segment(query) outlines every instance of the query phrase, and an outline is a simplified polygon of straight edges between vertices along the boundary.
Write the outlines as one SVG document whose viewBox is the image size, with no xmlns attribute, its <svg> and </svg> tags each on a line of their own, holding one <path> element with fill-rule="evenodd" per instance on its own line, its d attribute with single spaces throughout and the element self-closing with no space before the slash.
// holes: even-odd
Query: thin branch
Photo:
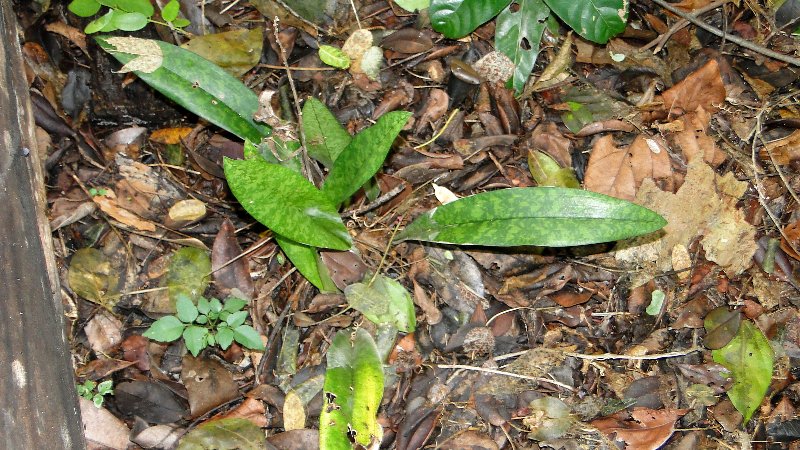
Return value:
<svg viewBox="0 0 800 450">
<path fill-rule="evenodd" d="M 774 59 L 796 66 L 800 66 L 800 59 L 787 55 L 779 53 L 731 34 L 725 32 L 715 27 L 705 23 L 694 14 L 688 14 L 680 10 L 663 0 L 651 0 L 656 4 L 716 36 L 721 37 L 749 50 Z"/>
<path fill-rule="evenodd" d="M 611 360 L 631 360 L 635 361 L 648 360 L 654 360 L 678 357 L 685 356 L 703 349 L 698 347 L 694 347 L 687 350 L 681 351 L 677 351 L 659 354 L 641 355 L 628 355 L 605 353 L 603 354 L 591 355 L 569 352 L 564 353 L 566 355 L 586 360 L 594 361 Z"/>
<path fill-rule="evenodd" d="M 556 385 L 575 393 L 575 388 L 563 383 L 548 378 L 528 376 L 499 370 L 473 366 L 455 364 L 457 365 L 437 365 L 436 367 L 443 369 L 457 369 L 474 371 L 487 373 L 523 379 Z"/>
</svg>

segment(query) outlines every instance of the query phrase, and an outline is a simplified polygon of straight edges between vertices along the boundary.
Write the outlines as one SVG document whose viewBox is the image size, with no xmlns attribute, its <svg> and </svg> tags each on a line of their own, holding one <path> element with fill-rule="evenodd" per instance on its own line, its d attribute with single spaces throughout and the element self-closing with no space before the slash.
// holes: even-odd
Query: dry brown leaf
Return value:
<svg viewBox="0 0 800 450">
<path fill-rule="evenodd" d="M 189 127 L 171 127 L 169 128 L 164 128 L 156 130 L 149 136 L 149 140 L 153 142 L 170 145 L 179 144 L 182 139 L 186 139 L 193 129 Z"/>
<path fill-rule="evenodd" d="M 105 448 L 117 450 L 126 450 L 130 444 L 128 436 L 130 432 L 126 424 L 115 416 L 105 408 L 96 408 L 92 401 L 83 398 L 79 398 L 84 434 L 88 445 L 94 445 L 100 448 Z"/>
<path fill-rule="evenodd" d="M 295 391 L 292 390 L 286 395 L 283 407 L 283 428 L 287 431 L 301 429 L 305 429 L 306 415 L 305 407 L 302 401 Z"/>
<path fill-rule="evenodd" d="M 628 148 L 615 148 L 612 136 L 604 136 L 596 141 L 591 153 L 584 180 L 586 189 L 623 199 L 633 200 L 639 187 L 645 179 L 666 180 L 668 186 L 672 173 L 670 162 L 666 146 L 660 138 L 651 138 L 640 134 Z"/>
<path fill-rule="evenodd" d="M 766 143 L 760 155 L 763 159 L 768 159 L 771 157 L 778 164 L 784 165 L 796 160 L 800 159 L 800 130 L 797 130 L 785 137 Z"/>
<path fill-rule="evenodd" d="M 79 47 L 85 55 L 89 55 L 87 48 L 86 36 L 82 31 L 63 22 L 60 21 L 56 22 L 52 22 L 45 25 L 46 30 L 63 36 Z"/>
<path fill-rule="evenodd" d="M 695 112 L 684 115 L 681 119 L 683 123 L 683 129 L 674 135 L 674 141 L 680 147 L 689 162 L 699 155 L 702 156 L 703 160 L 710 165 L 715 168 L 722 164 L 726 160 L 726 155 L 723 151 L 719 149 L 715 142 L 707 133 L 711 116 L 702 106 L 699 106 Z"/>
<path fill-rule="evenodd" d="M 239 406 L 221 415 L 214 416 L 214 419 L 229 418 L 239 418 L 246 419 L 261 427 L 267 427 L 269 423 L 265 415 L 266 410 L 263 402 L 255 398 L 247 397 Z"/>
<path fill-rule="evenodd" d="M 97 314 L 89 321 L 84 329 L 91 348 L 98 353 L 107 353 L 123 340 L 121 335 L 122 322 L 106 310 L 99 310 Z"/>
<path fill-rule="evenodd" d="M 717 61 L 711 58 L 706 64 L 666 91 L 662 95 L 665 108 L 669 110 L 679 108 L 687 112 L 695 111 L 698 107 L 702 107 L 707 111 L 716 111 L 726 98 L 726 91 Z"/>
<path fill-rule="evenodd" d="M 223 222 L 213 244 L 211 257 L 212 263 L 212 271 L 216 288 L 224 295 L 228 295 L 234 287 L 239 290 L 249 298 L 253 295 L 254 285 L 249 270 L 249 260 L 248 256 L 240 257 L 242 251 L 235 234 L 235 228 L 230 220 L 226 218 Z"/>
<path fill-rule="evenodd" d="M 626 442 L 626 449 L 647 450 L 656 450 L 669 439 L 674 431 L 675 423 L 679 417 L 685 414 L 685 410 L 668 409 L 654 410 L 647 408 L 635 408 L 631 414 L 633 420 L 621 420 L 614 418 L 605 418 L 596 420 L 590 423 L 606 435 L 615 435 L 617 440 Z"/>
<path fill-rule="evenodd" d="M 101 196 L 94 196 L 93 199 L 100 209 L 114 219 L 119 222 L 142 231 L 147 231 L 152 232 L 156 230 L 155 224 L 147 220 L 141 218 L 129 211 L 119 206 L 117 202 L 117 198 L 112 190 L 106 189 L 105 195 Z"/>
<path fill-rule="evenodd" d="M 190 408 L 192 418 L 196 418 L 217 407 L 239 396 L 238 387 L 231 372 L 221 364 L 215 360 L 201 357 L 197 358 L 187 354 L 183 359 L 183 365 L 181 373 L 181 380 L 187 389 Z"/>
<path fill-rule="evenodd" d="M 637 264 L 656 262 L 657 270 L 672 270 L 671 255 L 674 247 L 679 244 L 688 248 L 696 237 L 702 236 L 700 243 L 705 251 L 707 259 L 720 265 L 728 275 L 735 276 L 750 266 L 757 247 L 755 240 L 755 228 L 745 220 L 745 214 L 734 206 L 747 187 L 747 183 L 737 181 L 731 172 L 723 177 L 719 176 L 704 162 L 696 160 L 690 164 L 683 184 L 676 194 L 662 191 L 651 181 L 647 180 L 643 183 L 636 198 L 636 202 L 661 214 L 668 222 L 660 238 L 650 243 L 641 239 L 621 244 L 624 248 L 616 252 L 616 260 Z"/>
</svg>

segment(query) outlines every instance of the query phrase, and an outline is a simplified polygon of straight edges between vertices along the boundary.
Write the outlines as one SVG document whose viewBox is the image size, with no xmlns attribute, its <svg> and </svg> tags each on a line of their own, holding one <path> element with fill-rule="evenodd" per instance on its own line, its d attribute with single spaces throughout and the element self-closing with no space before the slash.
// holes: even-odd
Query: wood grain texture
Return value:
<svg viewBox="0 0 800 450">
<path fill-rule="evenodd" d="M 44 214 L 44 187 L 36 143 L 33 137 L 34 126 L 27 85 L 24 75 L 15 15 L 9 1 L 0 1 L 0 82 L 0 215 L 0 334 L 0 449 L 81 449 L 85 447 L 68 347 L 64 334 L 63 313 L 49 227 Z"/>
</svg>

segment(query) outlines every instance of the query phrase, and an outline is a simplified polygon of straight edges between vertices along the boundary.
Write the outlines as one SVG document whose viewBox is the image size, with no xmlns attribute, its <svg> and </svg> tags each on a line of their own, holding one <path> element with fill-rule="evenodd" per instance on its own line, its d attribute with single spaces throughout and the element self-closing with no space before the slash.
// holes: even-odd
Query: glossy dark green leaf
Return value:
<svg viewBox="0 0 800 450">
<path fill-rule="evenodd" d="M 353 242 L 335 207 L 326 195 L 318 190 L 302 176 L 290 169 L 258 159 L 234 160 L 226 158 L 224 162 L 224 170 L 230 189 L 245 210 L 252 216 L 278 234 L 296 242 L 316 247 L 344 250 L 349 248 Z"/>
<path fill-rule="evenodd" d="M 275 235 L 275 239 L 281 249 L 286 255 L 298 271 L 312 284 L 322 292 L 337 292 L 338 290 L 324 267 L 320 262 L 318 252 L 316 248 L 293 241 L 280 235 Z"/>
<path fill-rule="evenodd" d="M 360 312 L 371 321 L 376 324 L 388 323 L 398 330 L 405 332 L 414 332 L 416 323 L 414 304 L 410 294 L 399 282 L 382 275 L 378 275 L 373 279 L 360 283 L 355 283 L 346 287 L 344 293 L 349 305 Z"/>
<path fill-rule="evenodd" d="M 738 411 L 743 414 L 745 424 L 757 409 L 765 396 L 771 382 L 774 358 L 770 343 L 763 334 L 752 322 L 744 320 L 741 324 L 735 337 L 723 348 L 711 351 L 714 361 L 722 365 L 729 370 L 734 380 L 734 384 L 727 393 L 729 398 Z"/>
<path fill-rule="evenodd" d="M 591 41 L 599 43 L 605 43 L 612 37 L 624 31 L 628 17 L 629 0 L 544 0 L 551 10 L 576 32 L 583 37 Z"/>
<path fill-rule="evenodd" d="M 725 306 L 721 306 L 709 312 L 704 319 L 704 327 L 706 331 L 706 335 L 703 342 L 706 347 L 713 350 L 722 348 L 728 344 L 737 334 L 742 322 L 742 313 L 738 310 L 731 310 Z"/>
<path fill-rule="evenodd" d="M 308 97 L 303 106 L 303 124 L 307 150 L 309 155 L 327 167 L 331 167 L 333 163 L 350 142 L 352 138 L 326 106 L 325 104 L 313 97 Z"/>
<path fill-rule="evenodd" d="M 434 30 L 440 32 L 447 38 L 456 39 L 466 36 L 484 23 L 492 19 L 509 4 L 511 0 L 433 0 L 429 8 L 429 17 Z"/>
<path fill-rule="evenodd" d="M 515 69 L 512 79 L 512 84 L 517 93 L 521 93 L 529 77 L 539 53 L 542 36 L 550 10 L 542 0 L 520 0 L 513 3 L 517 5 L 516 11 L 512 11 L 512 5 L 508 6 L 498 15 L 495 36 L 495 48 L 510 58 L 515 63 Z"/>
<path fill-rule="evenodd" d="M 514 188 L 487 192 L 460 199 L 424 213 L 398 235 L 398 240 L 416 240 L 457 244 L 497 246 L 519 246 L 524 245 L 562 247 L 614 241 L 659 230 L 667 223 L 660 215 L 648 209 L 626 201 L 596 193 L 574 189 L 544 187 L 540 188 Z"/>
<path fill-rule="evenodd" d="M 204 422 L 181 438 L 177 450 L 209 450 L 213 449 L 264 450 L 266 443 L 266 436 L 261 428 L 248 419 L 238 418 L 224 418 Z"/>
<path fill-rule="evenodd" d="M 393 111 L 381 116 L 375 124 L 359 132 L 350 142 L 336 159 L 331 170 L 322 187 L 322 191 L 329 197 L 334 204 L 338 205 L 344 202 L 375 174 L 379 170 L 391 148 L 393 142 L 406 123 L 412 113 Z"/>
<path fill-rule="evenodd" d="M 324 386 L 324 403 L 320 418 L 320 449 L 352 449 L 348 433 L 351 429 L 355 434 L 355 441 L 368 448 L 373 440 L 381 441 L 382 430 L 376 419 L 384 389 L 382 364 L 374 341 L 370 334 L 362 328 L 354 330 L 342 330 L 336 334 L 327 353 L 327 367 Z"/>
<path fill-rule="evenodd" d="M 228 131 L 241 138 L 257 142 L 270 133 L 269 127 L 254 122 L 252 117 L 258 108 L 258 98 L 252 91 L 222 69 L 199 56 L 189 51 L 161 41 L 151 41 L 156 43 L 161 51 L 161 66 L 151 73 L 136 71 L 137 75 L 152 87 L 191 112 Z M 127 63 L 136 58 L 136 54 L 119 52 L 108 42 L 109 36 L 101 36 L 96 38 L 99 45 L 122 63 Z"/>
</svg>

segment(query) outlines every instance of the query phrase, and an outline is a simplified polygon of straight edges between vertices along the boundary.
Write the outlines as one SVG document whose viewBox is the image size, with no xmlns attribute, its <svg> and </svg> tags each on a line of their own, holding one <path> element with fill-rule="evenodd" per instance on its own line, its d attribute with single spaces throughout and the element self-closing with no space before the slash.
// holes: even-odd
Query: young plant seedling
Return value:
<svg viewBox="0 0 800 450">
<path fill-rule="evenodd" d="M 113 381 L 109 379 L 98 384 L 97 381 L 87 380 L 82 384 L 76 384 L 78 395 L 88 400 L 92 401 L 95 407 L 99 408 L 103 405 L 105 395 L 114 395 L 113 388 Z"/>
<path fill-rule="evenodd" d="M 252 326 L 244 324 L 248 315 L 247 311 L 241 310 L 247 305 L 247 301 L 239 298 L 231 297 L 226 300 L 224 305 L 216 297 L 209 300 L 201 297 L 195 305 L 188 296 L 180 295 L 176 302 L 177 315 L 166 315 L 159 319 L 150 326 L 143 336 L 161 342 L 171 342 L 183 337 L 187 348 L 196 357 L 203 349 L 209 346 L 217 345 L 224 350 L 228 348 L 234 340 L 248 349 L 257 350 L 263 350 L 264 346 L 257 331 Z"/>
<path fill-rule="evenodd" d="M 180 29 L 190 24 L 188 20 L 177 16 L 181 10 L 179 0 L 171 0 L 162 8 L 161 17 L 165 22 L 152 19 L 155 12 L 150 0 L 72 0 L 68 6 L 70 11 L 80 17 L 91 17 L 99 13 L 103 5 L 109 8 L 106 13 L 90 22 L 84 30 L 87 35 L 98 32 L 109 32 L 118 30 L 127 31 L 137 31 L 142 29 L 150 22 L 163 24 L 175 29 Z"/>
</svg>

